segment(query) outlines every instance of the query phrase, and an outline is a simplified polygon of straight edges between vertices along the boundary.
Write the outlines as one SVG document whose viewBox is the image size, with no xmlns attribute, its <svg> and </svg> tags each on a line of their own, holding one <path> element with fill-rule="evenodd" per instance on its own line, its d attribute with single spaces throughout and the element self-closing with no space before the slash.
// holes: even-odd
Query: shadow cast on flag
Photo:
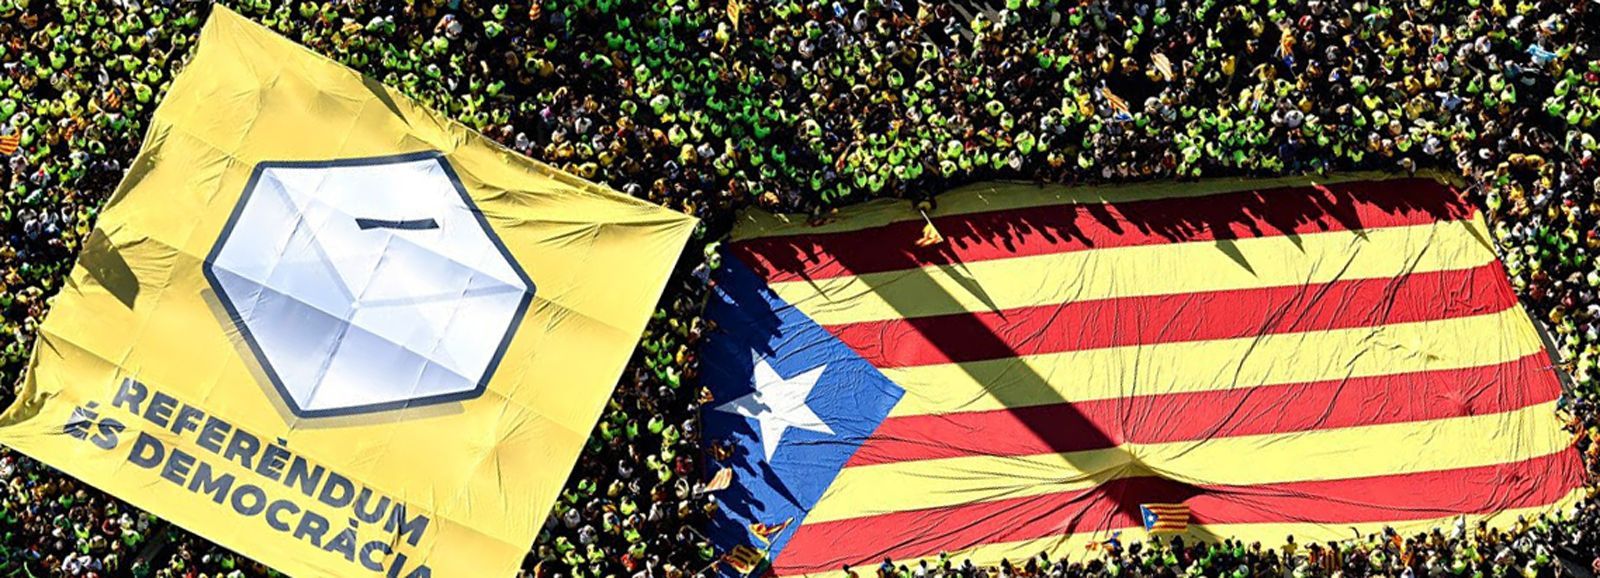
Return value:
<svg viewBox="0 0 1600 578">
<path fill-rule="evenodd" d="M 769 291 L 763 281 L 735 259 L 725 260 L 706 316 L 717 326 L 703 353 L 703 380 L 716 399 L 701 410 L 707 440 L 731 440 L 733 455 L 723 462 L 739 481 L 716 495 L 720 510 L 708 530 L 714 543 L 764 545 L 768 560 L 779 554 L 800 522 L 823 495 L 845 464 L 903 395 L 903 390 L 820 326 Z M 782 528 L 763 537 L 764 528 Z"/>
<path fill-rule="evenodd" d="M 985 563 L 1078 553 L 1119 530 L 1140 539 L 1142 505 L 1180 504 L 1192 512 L 1185 539 L 1335 539 L 1387 525 L 1417 529 L 1453 515 L 1481 515 L 1492 524 L 1563 502 L 1576 484 L 1577 465 L 1549 408 L 1560 389 L 1486 239 L 1482 220 L 1454 189 L 1425 179 L 1219 182 L 1088 189 L 977 185 L 944 195 L 926 218 L 900 202 L 868 203 L 821 225 L 752 211 L 734 232 L 707 316 L 717 325 L 707 341 L 702 374 L 715 399 L 703 407 L 714 460 L 739 478 L 718 494 L 712 541 L 735 562 L 726 571 L 787 576 L 806 576 L 890 560 L 908 565 L 949 555 Z"/>
</svg>

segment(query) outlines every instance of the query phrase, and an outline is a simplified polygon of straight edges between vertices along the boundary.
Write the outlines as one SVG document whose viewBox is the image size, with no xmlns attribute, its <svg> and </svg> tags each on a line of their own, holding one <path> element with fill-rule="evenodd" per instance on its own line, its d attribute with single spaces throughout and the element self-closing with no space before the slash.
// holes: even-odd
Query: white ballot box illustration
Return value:
<svg viewBox="0 0 1600 578">
<path fill-rule="evenodd" d="M 287 407 L 298 417 L 314 417 L 371 412 L 467 399 L 482 394 L 536 289 L 478 211 L 445 158 L 436 152 L 386 157 L 312 162 L 269 162 L 258 165 L 205 266 L 207 280 Z"/>
</svg>

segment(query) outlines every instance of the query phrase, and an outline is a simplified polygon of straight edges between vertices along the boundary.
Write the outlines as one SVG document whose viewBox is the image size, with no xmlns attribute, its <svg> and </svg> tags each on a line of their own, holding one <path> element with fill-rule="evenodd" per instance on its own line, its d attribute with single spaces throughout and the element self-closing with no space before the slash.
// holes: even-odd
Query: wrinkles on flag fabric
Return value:
<svg viewBox="0 0 1600 578">
<path fill-rule="evenodd" d="M 937 265 L 845 277 L 773 283 L 773 290 L 791 304 L 805 308 L 818 324 L 829 325 L 1009 310 L 1085 300 L 1255 289 L 1360 279 L 1389 278 L 1407 274 L 1466 268 L 1491 262 L 1495 256 L 1477 243 L 1488 234 L 1478 221 L 1451 221 L 1366 231 L 1347 231 L 1242 239 L 1221 244 L 1206 242 L 1154 245 L 1060 253 L 948 265 Z"/>
<path fill-rule="evenodd" d="M 1428 429 L 1418 429 L 1411 422 L 1154 443 L 1121 443 L 1111 448 L 1014 456 L 977 455 L 846 468 L 806 521 L 867 517 L 887 511 L 927 510 L 961 505 L 969 501 L 1049 493 L 1115 478 L 1151 476 L 1188 483 L 1240 485 L 1367 476 L 1499 463 L 1527 456 L 1544 456 L 1566 450 L 1572 436 L 1556 430 L 1534 437 L 1521 437 L 1540 430 L 1532 427 L 1555 411 L 1553 401 L 1524 407 L 1506 413 L 1433 420 Z M 919 492 L 899 491 L 907 487 L 920 488 Z"/>
<path fill-rule="evenodd" d="M 521 155 L 219 5 L 200 32 L 198 46 L 154 113 L 143 147 L 97 220 L 95 231 L 46 318 L 16 404 L 0 418 L 0 442 L 209 540 L 296 576 L 513 575 L 546 519 L 632 352 L 696 220 L 582 180 Z M 280 203 L 286 182 L 260 176 L 275 169 L 322 171 L 297 183 L 302 197 L 327 202 L 351 192 L 369 195 L 356 211 Z M 365 278 L 373 299 L 349 288 L 352 257 L 380 259 Z M 324 244 L 330 221 L 366 234 L 331 252 Z M 262 355 L 263 324 L 277 327 L 279 355 Z M 331 413 L 297 406 L 322 393 L 336 399 Z M 488 293 L 516 295 L 494 310 L 477 306 Z M 293 391 L 281 386 L 285 376 L 315 376 Z M 240 231 L 253 223 L 261 234 L 236 243 Z M 365 173 L 335 187 L 334 173 Z M 404 214 L 403 208 L 438 208 L 435 214 Z"/>
<path fill-rule="evenodd" d="M 882 421 L 904 392 L 819 326 L 766 289 L 758 277 L 736 261 L 725 263 L 706 313 L 717 327 L 703 353 L 704 378 L 715 400 L 701 409 L 706 439 L 731 441 L 724 465 L 734 470 L 735 486 L 714 494 L 719 510 L 707 533 L 727 550 L 736 545 L 756 546 L 764 552 L 782 552 L 794 533 L 785 521 L 800 521 L 828 489 L 853 452 Z M 774 388 L 772 381 L 809 380 L 804 391 Z M 766 536 L 757 533 L 756 528 L 785 527 Z"/>
<path fill-rule="evenodd" d="M 1075 410 L 1070 412 L 1061 404 L 1019 407 L 1008 409 L 894 417 L 886 421 L 852 458 L 851 465 L 868 465 L 975 455 L 1024 456 L 1050 452 L 1092 450 L 1084 431 L 1114 431 L 1113 438 L 1132 443 L 1156 443 L 1387 423 L 1399 423 L 1502 412 L 1553 400 L 1560 394 L 1558 380 L 1549 370 L 1549 359 L 1540 351 L 1503 364 L 1464 368 L 1208 391 L 1089 400 L 1070 402 Z M 1123 420 L 1132 413 L 1153 419 L 1130 423 Z M 1506 387 L 1506 383 L 1520 383 L 1528 387 Z"/>
<path fill-rule="evenodd" d="M 1536 334 L 1505 332 L 1528 321 L 1517 307 L 1486 315 L 1379 326 L 1201 341 L 1124 346 L 950 364 L 883 369 L 883 373 L 907 389 L 907 398 L 897 405 L 893 416 L 919 415 L 992 410 L 1131 396 L 1202 392 L 1263 385 L 1325 381 L 1490 365 L 1542 350 Z M 1035 376 L 1061 377 L 1039 381 Z"/>
<path fill-rule="evenodd" d="M 1156 477 L 1123 478 L 1075 492 L 978 502 L 961 509 L 898 512 L 863 520 L 804 524 L 777 565 L 781 574 L 820 572 L 889 556 L 898 561 L 924 557 L 942 551 L 958 551 L 978 545 L 1100 533 L 1113 529 L 1141 532 L 1136 502 L 1130 506 L 1127 500 L 1153 498 L 1183 501 L 1195 512 L 1190 525 L 1201 524 L 1190 536 L 1268 541 L 1282 540 L 1287 533 L 1268 534 L 1251 525 L 1295 525 L 1299 541 L 1350 538 L 1348 526 L 1375 522 L 1403 527 L 1412 519 L 1430 520 L 1460 514 L 1488 515 L 1508 510 L 1534 508 L 1558 502 L 1572 490 L 1560 486 L 1582 484 L 1581 466 L 1567 453 L 1513 463 L 1396 475 L 1246 486 L 1191 485 Z"/>
<path fill-rule="evenodd" d="M 1321 540 L 1347 536 L 1350 527 L 1420 528 L 1460 514 L 1496 524 L 1571 502 L 1583 471 L 1554 410 L 1561 386 L 1539 336 L 1513 294 L 1480 216 L 1453 188 L 1430 179 L 1367 177 L 1292 182 L 1167 184 L 1096 189 L 985 183 L 943 195 L 928 216 L 947 241 L 922 248 L 916 243 L 926 222 L 909 204 L 871 203 L 816 226 L 754 210 L 743 217 L 726 252 L 776 299 L 821 328 L 853 358 L 869 363 L 905 393 L 840 467 L 825 470 L 831 481 L 818 500 L 804 504 L 791 540 L 770 558 L 777 575 L 808 575 L 892 558 L 900 563 L 949 552 L 984 564 L 1038 554 L 1065 555 L 1114 530 L 1143 535 L 1138 504 L 1181 504 L 1193 512 L 1184 535 L 1198 539 Z"/>
<path fill-rule="evenodd" d="M 835 325 L 829 329 L 873 362 L 884 367 L 907 367 L 1142 344 L 1200 341 L 1425 321 L 1496 312 L 1515 305 L 1515 297 L 1507 287 L 1492 283 L 1506 274 L 1496 261 L 1469 268 L 1417 272 L 1399 277 L 1343 278 L 1328 282 L 1173 294 L 1098 299 L 1082 298 L 1058 304 Z M 929 335 L 962 332 L 969 325 L 978 325 L 1001 338 L 994 349 L 968 348 L 947 351 L 936 347 Z"/>
<path fill-rule="evenodd" d="M 1462 514 L 1453 514 L 1407 520 L 1391 520 L 1372 522 L 1358 522 L 1335 525 L 1312 522 L 1270 522 L 1227 524 L 1209 524 L 1202 529 L 1191 524 L 1188 532 L 1180 534 L 1187 541 L 1199 539 L 1219 542 L 1230 537 L 1237 541 L 1271 543 L 1293 534 L 1299 542 L 1343 540 L 1355 535 L 1381 534 L 1387 527 L 1405 535 L 1428 532 L 1436 528 L 1448 528 L 1463 518 Z M 1112 531 L 1049 535 L 1043 538 L 977 543 L 970 546 L 945 550 L 942 554 L 955 560 L 1016 561 L 1043 553 L 1080 560 L 1093 555 L 1086 546 L 1108 538 L 1115 531 L 1121 531 L 1120 539 L 1124 541 L 1148 539 L 1150 535 L 1130 516 L 1124 528 Z M 1578 489 L 1547 504 L 1523 508 L 1510 508 L 1489 513 L 1464 515 L 1470 527 L 1480 521 L 1498 528 L 1515 524 L 1519 518 L 1531 519 L 1549 511 L 1571 507 L 1583 498 L 1584 490 Z M 861 555 L 860 550 L 841 550 L 836 554 L 805 560 L 777 560 L 774 574 L 812 578 L 838 575 L 840 563 Z M 916 567 L 921 560 L 936 565 L 941 553 L 935 552 L 894 558 L 895 563 Z M 908 540 L 895 544 L 911 544 Z"/>
</svg>

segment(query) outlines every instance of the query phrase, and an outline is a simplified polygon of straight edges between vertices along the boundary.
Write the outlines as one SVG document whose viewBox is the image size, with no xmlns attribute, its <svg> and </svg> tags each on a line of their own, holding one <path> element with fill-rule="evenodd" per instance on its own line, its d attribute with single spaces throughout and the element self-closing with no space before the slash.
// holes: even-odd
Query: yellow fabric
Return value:
<svg viewBox="0 0 1600 578">
<path fill-rule="evenodd" d="M 995 410 L 1006 408 L 1143 395 L 1185 393 L 1485 366 L 1514 360 L 1541 351 L 1542 344 L 1520 308 L 1514 307 L 1483 315 L 1377 326 L 1218 340 L 1164 343 L 1093 349 L 979 361 L 881 369 L 884 375 L 907 390 L 890 417 Z M 1132 385 L 1117 376 L 1137 368 L 1140 380 Z M 1070 381 L 1052 376 L 1074 376 Z"/>
<path fill-rule="evenodd" d="M 732 253 L 766 279 L 774 294 L 867 358 L 904 393 L 859 451 L 839 469 L 773 564 L 784 576 L 890 557 L 907 566 L 940 550 L 985 565 L 1037 555 L 1070 555 L 1122 528 L 1124 541 L 1145 538 L 1134 505 L 1180 501 L 1196 513 L 1185 535 L 1217 541 L 1228 537 L 1279 545 L 1290 533 L 1303 542 L 1348 538 L 1350 526 L 1370 532 L 1389 524 L 1404 533 L 1452 521 L 1438 513 L 1506 510 L 1479 518 L 1497 526 L 1571 502 L 1580 469 L 1555 408 L 1556 380 L 1521 373 L 1544 350 L 1538 331 L 1493 274 L 1499 270 L 1484 220 L 1463 205 L 1418 212 L 1383 208 L 1413 193 L 1446 194 L 1431 184 L 1355 184 L 1355 198 L 1338 210 L 1384 218 L 1339 219 L 1339 227 L 1310 225 L 1329 215 L 1273 213 L 1274 194 L 1292 206 L 1308 193 L 1271 188 L 1376 179 L 1356 176 L 1077 188 L 985 182 L 939 196 L 930 216 L 983 215 L 954 221 L 973 227 L 951 251 L 915 252 L 907 227 L 923 217 L 903 199 L 856 206 L 819 225 L 753 210 L 739 219 Z M 1257 189 L 1265 208 L 1240 214 L 1267 223 L 1296 218 L 1295 227 L 1274 226 L 1235 238 L 1203 216 L 1180 223 L 1197 235 L 1155 244 L 1100 242 L 1099 232 L 1058 242 L 1050 223 L 1075 205 L 1199 197 Z M 1442 283 L 1444 294 L 1389 289 L 1380 299 L 1327 285 L 1360 280 L 1395 280 L 1431 272 L 1473 278 L 1468 285 Z M 1449 399 L 1405 399 L 1366 420 L 1349 400 L 1372 401 L 1367 379 L 1389 376 Z M 1166 297 L 1213 291 L 1240 292 L 1240 305 L 1209 294 L 1166 334 L 1136 312 L 1186 302 Z M 1236 324 L 1264 312 L 1274 316 L 1256 333 L 1194 332 L 1195 315 Z M 1400 412 L 1427 404 L 1450 403 L 1456 394 L 1500 404 L 1459 413 Z M 1122 207 L 1107 207 L 1106 235 L 1146 233 L 1145 220 L 1116 218 Z M 903 238 L 906 249 L 847 260 L 856 243 Z M 1231 428 L 1280 406 L 1306 418 Z M 1210 415 L 1247 399 L 1224 427 L 1199 431 Z M 1189 214 L 1154 204 L 1140 207 L 1152 223 Z M 1029 227 L 987 213 L 1011 209 L 1043 218 Z M 1100 325 L 1115 338 L 1074 340 Z M 1300 310 L 1317 324 L 1322 330 L 1292 323 Z M 1039 232 L 1036 239 L 1009 236 L 1020 228 Z M 1124 300 L 1098 311 L 1092 304 L 1111 298 Z M 1064 406 L 1094 401 L 1080 414 Z M 1516 363 L 1517 376 L 1497 369 Z"/>
<path fill-rule="evenodd" d="M 805 310 L 818 324 L 826 326 L 850 323 L 942 315 L 1111 298 L 1302 285 L 1340 280 L 1393 278 L 1404 274 L 1466 269 L 1490 262 L 1495 256 L 1485 244 L 1489 236 L 1478 218 L 1404 227 L 1251 238 L 1234 241 L 1161 244 L 1056 253 L 821 279 L 772 283 L 772 290 L 787 302 Z"/>
<path fill-rule="evenodd" d="M 518 155 L 383 86 L 218 6 L 201 34 L 200 47 L 154 116 L 143 149 L 103 213 L 94 236 L 44 323 L 19 399 L 0 420 L 0 441 L 202 536 L 297 577 L 382 575 L 511 576 L 528 552 L 620 374 L 696 220 L 635 200 Z M 298 418 L 286 411 L 201 271 L 257 163 L 378 157 L 421 151 L 442 153 L 494 233 L 538 287 L 482 396 L 456 402 L 344 417 Z M 266 459 L 230 459 L 197 443 L 199 432 L 177 425 L 184 412 L 222 420 L 260 440 L 262 458 L 268 445 L 319 473 L 323 488 L 334 487 L 334 472 L 370 492 L 362 502 L 374 513 L 383 499 L 405 504 L 404 522 L 427 516 L 422 530 L 386 521 L 362 522 L 347 536 L 355 506 L 336 507 L 257 470 L 274 471 Z M 220 504 L 191 486 L 202 463 L 217 477 L 234 475 L 232 491 Z M 176 399 L 152 421 L 113 401 L 119 391 L 143 386 L 143 413 L 151 413 L 158 392 Z M 130 460 L 142 433 L 159 442 L 169 460 L 147 468 Z M 327 520 L 327 530 L 296 534 L 308 510 Z M 63 433 L 75 410 L 88 433 L 83 439 Z M 192 464 L 171 464 L 178 451 L 196 458 Z"/>
<path fill-rule="evenodd" d="M 1114 448 L 1065 453 L 1010 457 L 980 456 L 912 461 L 845 468 L 805 520 L 808 524 L 896 512 L 949 507 L 979 502 L 1090 489 L 1112 479 L 1155 475 L 1196 485 L 1249 485 L 1368 477 L 1494 465 L 1545 456 L 1567 449 L 1572 436 L 1553 426 L 1555 403 L 1549 402 L 1504 413 L 1437 420 L 1421 423 L 1402 423 L 1152 444 L 1126 443 Z"/>
</svg>

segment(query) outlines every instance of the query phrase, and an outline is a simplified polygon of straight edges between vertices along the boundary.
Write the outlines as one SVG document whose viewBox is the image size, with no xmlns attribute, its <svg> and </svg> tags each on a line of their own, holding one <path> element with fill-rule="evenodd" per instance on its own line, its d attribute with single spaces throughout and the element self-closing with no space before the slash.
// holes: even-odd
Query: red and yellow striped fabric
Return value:
<svg viewBox="0 0 1600 578">
<path fill-rule="evenodd" d="M 728 251 L 766 281 L 772 292 L 822 326 L 906 391 L 802 520 L 772 567 L 781 576 L 819 574 L 887 558 L 909 563 L 945 552 L 983 564 L 1039 554 L 1082 555 L 1085 544 L 1120 529 L 1128 540 L 1144 537 L 1139 504 L 1182 504 L 1191 513 L 1185 536 L 1280 543 L 1291 533 L 1299 540 L 1334 540 L 1391 526 L 1404 533 L 1452 522 L 1460 514 L 1498 524 L 1573 501 L 1584 475 L 1554 408 L 1561 388 L 1536 329 L 1518 305 L 1480 216 L 1455 190 L 1430 179 L 1216 182 L 1100 189 L 1041 188 L 1018 184 L 985 184 L 942 195 L 930 217 L 946 242 L 920 248 L 925 222 L 905 201 L 868 203 L 821 225 L 755 211 L 742 217 Z"/>
</svg>

